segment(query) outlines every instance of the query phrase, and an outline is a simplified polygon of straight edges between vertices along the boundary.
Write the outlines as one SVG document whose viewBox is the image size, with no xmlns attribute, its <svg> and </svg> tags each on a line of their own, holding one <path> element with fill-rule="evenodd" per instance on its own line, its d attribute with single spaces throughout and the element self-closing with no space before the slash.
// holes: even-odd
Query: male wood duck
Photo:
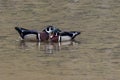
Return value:
<svg viewBox="0 0 120 80">
<path fill-rule="evenodd" d="M 33 41 L 48 41 L 49 37 L 49 34 L 47 32 L 43 31 L 44 32 L 39 32 L 34 30 L 30 30 L 23 28 L 19 27 L 15 27 L 15 30 L 17 30 L 22 40 Z"/>
<path fill-rule="evenodd" d="M 51 41 L 54 42 L 58 42 L 67 41 L 74 40 L 76 36 L 80 34 L 81 33 L 77 31 L 73 31 L 65 32 L 67 31 L 61 32 L 60 32 L 56 30 L 55 29 L 52 33 L 52 35 L 50 37 Z"/>
<path fill-rule="evenodd" d="M 47 32 L 48 33 L 52 35 L 49 36 L 52 42 L 56 42 L 67 41 L 74 40 L 75 37 L 81 33 L 82 32 L 76 31 L 62 31 L 59 29 L 53 26 L 47 26 L 43 31 Z"/>
</svg>

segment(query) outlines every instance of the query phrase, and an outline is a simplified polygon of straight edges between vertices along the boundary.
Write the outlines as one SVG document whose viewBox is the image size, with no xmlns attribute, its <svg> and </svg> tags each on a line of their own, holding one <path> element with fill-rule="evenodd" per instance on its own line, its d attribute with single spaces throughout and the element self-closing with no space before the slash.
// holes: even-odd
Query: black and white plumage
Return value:
<svg viewBox="0 0 120 80">
<path fill-rule="evenodd" d="M 39 32 L 34 30 L 30 30 L 23 28 L 19 27 L 15 27 L 15 29 L 19 34 L 22 40 L 33 41 L 47 41 L 49 38 L 49 36 L 47 32 Z"/>
<path fill-rule="evenodd" d="M 38 38 L 38 32 L 33 30 L 29 30 L 24 28 L 19 27 L 15 27 L 15 30 L 17 30 L 21 38 L 24 39 L 31 36 L 33 37 L 34 36 L 37 40 Z"/>
<path fill-rule="evenodd" d="M 74 39 L 76 36 L 80 34 L 80 32 L 76 31 L 70 31 L 68 32 L 64 31 L 66 32 L 61 32 L 59 35 L 62 37 L 70 37 L 70 39 Z"/>
<path fill-rule="evenodd" d="M 64 31 L 66 32 L 59 32 L 55 31 L 54 33 L 53 31 L 53 34 L 51 38 L 52 41 L 54 42 L 58 42 L 67 41 L 74 40 L 76 36 L 80 34 L 80 32 L 76 31 L 72 31 L 68 32 Z"/>
</svg>

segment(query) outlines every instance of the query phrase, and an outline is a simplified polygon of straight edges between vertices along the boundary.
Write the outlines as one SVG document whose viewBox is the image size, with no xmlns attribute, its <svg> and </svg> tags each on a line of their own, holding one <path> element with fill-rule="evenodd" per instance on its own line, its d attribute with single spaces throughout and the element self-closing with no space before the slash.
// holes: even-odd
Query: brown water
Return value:
<svg viewBox="0 0 120 80">
<path fill-rule="evenodd" d="M 0 0 L 0 80 L 119 80 L 120 78 L 120 0 Z M 54 25 L 63 30 L 75 30 L 80 31 L 83 33 L 75 39 L 78 42 L 56 43 L 47 43 L 25 42 L 20 42 L 17 33 L 13 28 L 18 25 L 25 28 L 38 30 L 40 31 L 47 25 Z"/>
</svg>

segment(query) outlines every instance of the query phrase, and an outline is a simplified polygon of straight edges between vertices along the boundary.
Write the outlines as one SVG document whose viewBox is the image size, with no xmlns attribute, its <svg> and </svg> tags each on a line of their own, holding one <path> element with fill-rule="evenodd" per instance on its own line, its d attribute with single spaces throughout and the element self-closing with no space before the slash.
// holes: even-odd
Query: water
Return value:
<svg viewBox="0 0 120 80">
<path fill-rule="evenodd" d="M 120 44 L 120 26 L 119 28 L 120 22 L 120 5 L 119 7 L 120 1 L 118 0 L 56 0 L 52 1 L 48 0 L 0 0 L 0 79 L 3 80 L 60 80 L 120 80 Z M 63 30 L 75 30 L 83 32 L 77 37 L 75 42 L 53 43 L 45 43 L 29 42 L 25 42 L 19 41 L 18 35 L 14 28 L 14 27 L 19 25 L 25 28 L 37 30 L 41 31 L 47 25 L 53 25 Z"/>
</svg>

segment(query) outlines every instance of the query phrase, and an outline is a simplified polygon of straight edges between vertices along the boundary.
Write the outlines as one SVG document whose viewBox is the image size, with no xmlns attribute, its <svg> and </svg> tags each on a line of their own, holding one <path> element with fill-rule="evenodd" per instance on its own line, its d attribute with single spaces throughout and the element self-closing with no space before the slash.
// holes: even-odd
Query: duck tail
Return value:
<svg viewBox="0 0 120 80">
<path fill-rule="evenodd" d="M 78 31 L 77 31 L 75 31 L 71 34 L 73 34 L 72 39 L 73 39 L 78 35 L 82 33 Z"/>
<path fill-rule="evenodd" d="M 29 30 L 24 28 L 19 27 L 15 27 L 15 29 L 23 39 L 23 32 L 27 30 Z"/>
</svg>

